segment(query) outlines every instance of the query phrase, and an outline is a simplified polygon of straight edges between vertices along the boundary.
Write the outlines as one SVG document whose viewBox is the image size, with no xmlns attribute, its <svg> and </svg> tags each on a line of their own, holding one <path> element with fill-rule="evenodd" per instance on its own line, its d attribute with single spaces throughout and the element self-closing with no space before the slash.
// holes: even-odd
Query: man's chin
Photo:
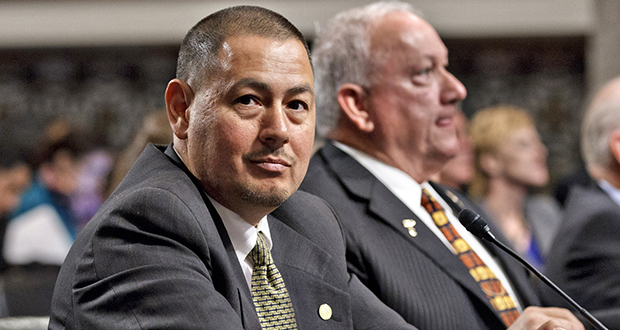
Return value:
<svg viewBox="0 0 620 330">
<path fill-rule="evenodd" d="M 275 208 L 279 206 L 287 200 L 292 194 L 283 189 L 279 190 L 262 191 L 253 189 L 246 189 L 242 195 L 242 199 L 251 204 L 256 206 L 267 207 L 271 207 Z"/>
</svg>

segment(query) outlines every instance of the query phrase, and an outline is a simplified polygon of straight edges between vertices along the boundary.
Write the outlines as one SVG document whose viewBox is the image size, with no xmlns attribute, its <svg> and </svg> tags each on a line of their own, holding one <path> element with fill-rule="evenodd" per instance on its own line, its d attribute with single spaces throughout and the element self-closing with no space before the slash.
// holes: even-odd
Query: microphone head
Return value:
<svg viewBox="0 0 620 330">
<path fill-rule="evenodd" d="M 481 216 L 474 211 L 466 208 L 464 208 L 458 213 L 458 218 L 462 225 L 470 232 L 476 236 L 480 238 L 486 239 L 490 231 L 490 229 L 485 221 L 481 217 Z"/>
</svg>

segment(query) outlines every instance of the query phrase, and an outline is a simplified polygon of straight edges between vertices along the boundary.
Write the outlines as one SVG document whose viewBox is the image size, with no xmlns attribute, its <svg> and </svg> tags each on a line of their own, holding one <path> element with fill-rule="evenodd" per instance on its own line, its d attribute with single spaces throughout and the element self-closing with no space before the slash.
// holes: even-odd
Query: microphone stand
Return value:
<svg viewBox="0 0 620 330">
<path fill-rule="evenodd" d="M 472 224 L 472 220 L 478 222 L 475 226 L 477 230 L 471 230 L 468 225 L 465 226 L 467 230 L 471 232 L 476 236 L 486 240 L 494 244 L 514 258 L 540 279 L 544 283 L 550 287 L 564 298 L 573 307 L 593 326 L 599 330 L 607 330 L 609 329 L 584 308 L 582 307 L 543 274 L 523 258 L 506 245 L 495 238 L 488 226 L 477 213 L 469 209 L 451 192 L 433 182 L 428 182 L 433 188 L 451 208 L 461 223 L 463 223 L 462 214 L 465 209 L 470 212 L 464 212 L 474 214 L 478 217 L 474 219 L 468 219 L 469 224 Z"/>
<path fill-rule="evenodd" d="M 588 321 L 591 325 L 600 330 L 609 330 L 603 324 L 584 308 L 581 306 L 569 296 L 554 283 L 538 270 L 518 254 L 494 237 L 489 231 L 483 238 L 491 242 L 517 260 L 546 284 L 558 293 Z"/>
</svg>

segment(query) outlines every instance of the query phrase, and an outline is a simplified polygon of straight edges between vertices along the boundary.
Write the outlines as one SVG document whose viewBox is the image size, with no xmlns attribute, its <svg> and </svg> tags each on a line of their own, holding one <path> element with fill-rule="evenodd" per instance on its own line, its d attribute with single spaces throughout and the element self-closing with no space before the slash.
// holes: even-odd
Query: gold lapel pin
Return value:
<svg viewBox="0 0 620 330">
<path fill-rule="evenodd" d="M 402 221 L 402 225 L 407 229 L 410 236 L 415 237 L 418 235 L 416 228 L 415 230 L 416 221 L 412 219 L 405 219 L 403 220 Z"/>
<path fill-rule="evenodd" d="M 327 304 L 321 304 L 319 308 L 319 315 L 321 318 L 322 319 L 326 321 L 330 319 L 332 316 L 332 311 L 331 307 Z"/>
</svg>

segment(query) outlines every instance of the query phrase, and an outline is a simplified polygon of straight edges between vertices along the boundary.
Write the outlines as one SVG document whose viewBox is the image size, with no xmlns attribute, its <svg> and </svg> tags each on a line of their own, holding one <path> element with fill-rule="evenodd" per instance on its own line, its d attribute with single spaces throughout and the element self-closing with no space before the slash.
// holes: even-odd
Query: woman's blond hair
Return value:
<svg viewBox="0 0 620 330">
<path fill-rule="evenodd" d="M 474 177 L 468 191 L 472 198 L 480 199 L 487 193 L 489 181 L 489 175 L 482 170 L 480 163 L 481 156 L 487 154 L 493 154 L 497 152 L 499 146 L 511 136 L 515 131 L 524 127 L 535 127 L 534 121 L 526 109 L 510 105 L 499 105 L 482 109 L 476 112 L 469 124 L 469 134 L 471 138 L 474 150 L 475 160 L 475 172 Z"/>
</svg>

